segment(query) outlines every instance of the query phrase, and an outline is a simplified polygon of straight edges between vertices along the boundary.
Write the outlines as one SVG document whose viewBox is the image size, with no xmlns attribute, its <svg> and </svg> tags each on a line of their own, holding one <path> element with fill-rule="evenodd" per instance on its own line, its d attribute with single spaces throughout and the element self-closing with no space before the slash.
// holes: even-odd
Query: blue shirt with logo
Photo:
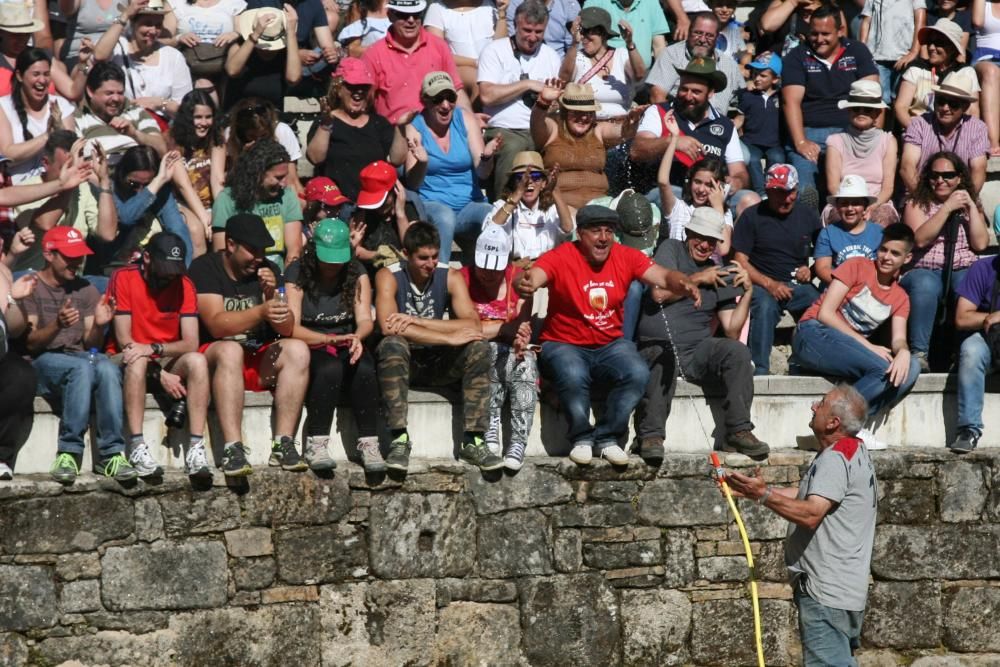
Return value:
<svg viewBox="0 0 1000 667">
<path fill-rule="evenodd" d="M 876 223 L 868 222 L 864 230 L 859 234 L 853 234 L 836 223 L 832 224 L 821 230 L 818 236 L 814 252 L 814 258 L 831 257 L 834 269 L 851 257 L 865 257 L 872 260 L 876 259 L 876 252 L 881 242 L 883 234 L 882 228 Z"/>
<path fill-rule="evenodd" d="M 780 129 L 779 89 L 775 89 L 773 93 L 765 97 L 761 91 L 742 89 L 736 91 L 738 109 L 744 117 L 743 128 L 743 142 L 748 145 L 752 145 L 764 148 L 776 147 L 781 145 Z"/>
<path fill-rule="evenodd" d="M 803 43 L 790 50 L 783 59 L 782 86 L 786 87 L 795 85 L 804 86 L 805 90 L 801 104 L 804 127 L 817 128 L 835 127 L 846 128 L 849 122 L 848 111 L 837 108 L 837 102 L 848 97 L 851 84 L 860 79 L 879 74 L 872 56 L 866 45 L 856 41 L 842 38 L 840 47 L 829 65 L 817 57 L 807 43 Z"/>
</svg>

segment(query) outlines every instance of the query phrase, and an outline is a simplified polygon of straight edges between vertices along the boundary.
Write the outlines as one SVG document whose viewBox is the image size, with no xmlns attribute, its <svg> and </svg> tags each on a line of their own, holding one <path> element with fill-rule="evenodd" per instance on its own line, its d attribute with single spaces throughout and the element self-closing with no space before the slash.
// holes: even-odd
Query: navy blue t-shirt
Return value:
<svg viewBox="0 0 1000 667">
<path fill-rule="evenodd" d="M 815 55 L 807 43 L 801 44 L 789 51 L 782 61 L 782 87 L 795 85 L 804 86 L 805 90 L 801 105 L 804 127 L 818 128 L 829 127 L 846 128 L 849 122 L 848 110 L 838 109 L 837 102 L 848 97 L 850 87 L 853 82 L 868 76 L 877 75 L 878 71 L 868 48 L 862 43 L 842 38 L 840 53 L 829 67 Z"/>
<path fill-rule="evenodd" d="M 957 290 L 958 295 L 976 305 L 978 311 L 985 312 L 991 312 L 990 302 L 997 276 L 997 265 L 1000 261 L 1000 257 L 988 257 L 977 260 L 970 266 Z M 1000 295 L 998 295 L 998 304 L 1000 304 Z"/>
<path fill-rule="evenodd" d="M 748 145 L 753 145 L 765 148 L 781 146 L 780 129 L 780 113 L 779 104 L 780 90 L 776 89 L 766 100 L 761 92 L 744 89 L 737 89 L 736 94 L 738 108 L 744 117 L 743 128 L 743 142 Z"/>
<path fill-rule="evenodd" d="M 790 281 L 795 270 L 808 263 L 812 243 L 822 226 L 815 210 L 798 202 L 784 219 L 772 212 L 766 201 L 747 208 L 742 214 L 733 231 L 733 249 L 746 254 L 755 269 L 771 279 L 785 283 Z"/>
</svg>

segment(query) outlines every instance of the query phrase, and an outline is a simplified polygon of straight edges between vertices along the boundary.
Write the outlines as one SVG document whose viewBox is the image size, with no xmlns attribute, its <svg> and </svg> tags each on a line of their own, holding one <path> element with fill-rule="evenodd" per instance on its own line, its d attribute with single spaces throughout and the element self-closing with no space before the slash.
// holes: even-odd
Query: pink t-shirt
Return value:
<svg viewBox="0 0 1000 667">
<path fill-rule="evenodd" d="M 863 336 L 868 336 L 879 326 L 891 317 L 898 316 L 907 318 L 910 310 L 908 295 L 895 280 L 889 287 L 882 286 L 878 281 L 875 263 L 866 257 L 856 257 L 847 260 L 833 271 L 834 279 L 846 284 L 849 289 L 838 311 L 845 322 Z M 803 315 L 799 322 L 817 318 L 822 304 L 828 293 L 824 292 Z"/>
<path fill-rule="evenodd" d="M 889 145 L 891 134 L 882 131 L 881 142 L 867 157 L 860 159 L 852 156 L 846 147 L 846 135 L 842 133 L 832 135 L 827 138 L 827 147 L 835 149 L 842 157 L 841 175 L 851 174 L 863 177 L 867 183 L 869 195 L 876 196 L 880 194 L 884 178 L 883 169 L 883 160 Z"/>
<path fill-rule="evenodd" d="M 407 111 L 422 109 L 420 94 L 423 79 L 429 72 L 440 71 L 448 73 L 457 89 L 461 89 L 461 80 L 451 52 L 444 40 L 421 29 L 418 47 L 411 53 L 398 47 L 391 29 L 384 38 L 378 41 L 366 50 L 363 57 L 375 79 L 375 111 L 393 124 L 401 114 Z"/>
</svg>

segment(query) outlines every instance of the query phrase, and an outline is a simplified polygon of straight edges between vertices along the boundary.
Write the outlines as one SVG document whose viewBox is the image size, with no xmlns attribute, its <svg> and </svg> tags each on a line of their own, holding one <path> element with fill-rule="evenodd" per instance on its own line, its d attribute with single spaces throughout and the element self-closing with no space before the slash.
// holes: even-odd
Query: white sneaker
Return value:
<svg viewBox="0 0 1000 667">
<path fill-rule="evenodd" d="M 185 459 L 185 471 L 188 476 L 197 477 L 212 477 L 212 472 L 208 465 L 205 448 L 203 444 L 199 444 L 190 446 Z"/>
<path fill-rule="evenodd" d="M 496 456 L 501 457 L 503 456 L 502 448 L 502 444 L 498 441 L 494 441 L 486 440 L 485 443 L 490 452 Z"/>
<path fill-rule="evenodd" d="M 134 448 L 132 452 L 129 456 L 129 462 L 138 473 L 140 477 L 162 476 L 164 470 L 156 462 L 151 453 L 147 444 L 143 442 Z"/>
<path fill-rule="evenodd" d="M 570 460 L 580 465 L 588 465 L 591 463 L 593 455 L 593 447 L 589 444 L 578 444 L 573 447 L 569 455 Z"/>
<path fill-rule="evenodd" d="M 619 445 L 612 445 L 603 448 L 600 452 L 600 456 L 615 465 L 628 465 L 629 461 L 629 456 Z"/>
<path fill-rule="evenodd" d="M 884 450 L 888 449 L 888 444 L 877 439 L 874 433 L 873 433 L 867 429 L 862 429 L 857 433 L 856 437 L 863 441 L 868 450 L 872 451 L 877 450 Z"/>
<path fill-rule="evenodd" d="M 13 479 L 13 472 L 9 465 L 3 462 L 0 462 L 0 480 L 8 481 Z"/>
<path fill-rule="evenodd" d="M 523 465 L 526 445 L 521 443 L 512 442 L 504 459 L 504 467 L 510 470 L 515 471 L 520 470 Z"/>
</svg>

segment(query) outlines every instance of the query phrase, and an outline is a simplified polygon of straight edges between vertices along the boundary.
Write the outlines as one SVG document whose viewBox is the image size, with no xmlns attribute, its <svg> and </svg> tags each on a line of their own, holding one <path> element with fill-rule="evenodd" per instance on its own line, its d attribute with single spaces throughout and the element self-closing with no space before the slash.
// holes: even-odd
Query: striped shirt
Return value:
<svg viewBox="0 0 1000 667">
<path fill-rule="evenodd" d="M 912 264 L 908 267 L 912 269 L 919 268 L 924 269 L 943 270 L 945 262 L 945 251 L 947 228 L 945 223 L 932 245 L 925 248 L 914 247 Z M 979 257 L 970 249 L 967 236 L 968 218 L 965 214 L 961 214 L 954 254 L 953 269 L 957 270 L 967 268 L 973 264 Z M 940 208 L 941 204 L 933 203 L 926 210 L 927 219 L 931 218 Z"/>
<path fill-rule="evenodd" d="M 921 173 L 926 163 L 932 155 L 940 151 L 950 151 L 956 153 L 968 166 L 974 158 L 988 156 L 990 146 L 985 122 L 977 118 L 965 115 L 950 135 L 941 135 L 941 129 L 932 112 L 928 112 L 912 120 L 903 137 L 904 144 L 912 144 L 922 148 L 916 172 Z"/>
<path fill-rule="evenodd" d="M 113 165 L 127 149 L 138 145 L 136 141 L 127 135 L 119 132 L 114 129 L 89 110 L 88 105 L 84 102 L 74 114 L 77 135 L 85 139 L 92 139 L 98 141 L 105 152 L 111 159 Z M 140 133 L 160 133 L 160 126 L 146 110 L 136 105 L 129 105 L 119 116 L 132 123 Z"/>
</svg>

